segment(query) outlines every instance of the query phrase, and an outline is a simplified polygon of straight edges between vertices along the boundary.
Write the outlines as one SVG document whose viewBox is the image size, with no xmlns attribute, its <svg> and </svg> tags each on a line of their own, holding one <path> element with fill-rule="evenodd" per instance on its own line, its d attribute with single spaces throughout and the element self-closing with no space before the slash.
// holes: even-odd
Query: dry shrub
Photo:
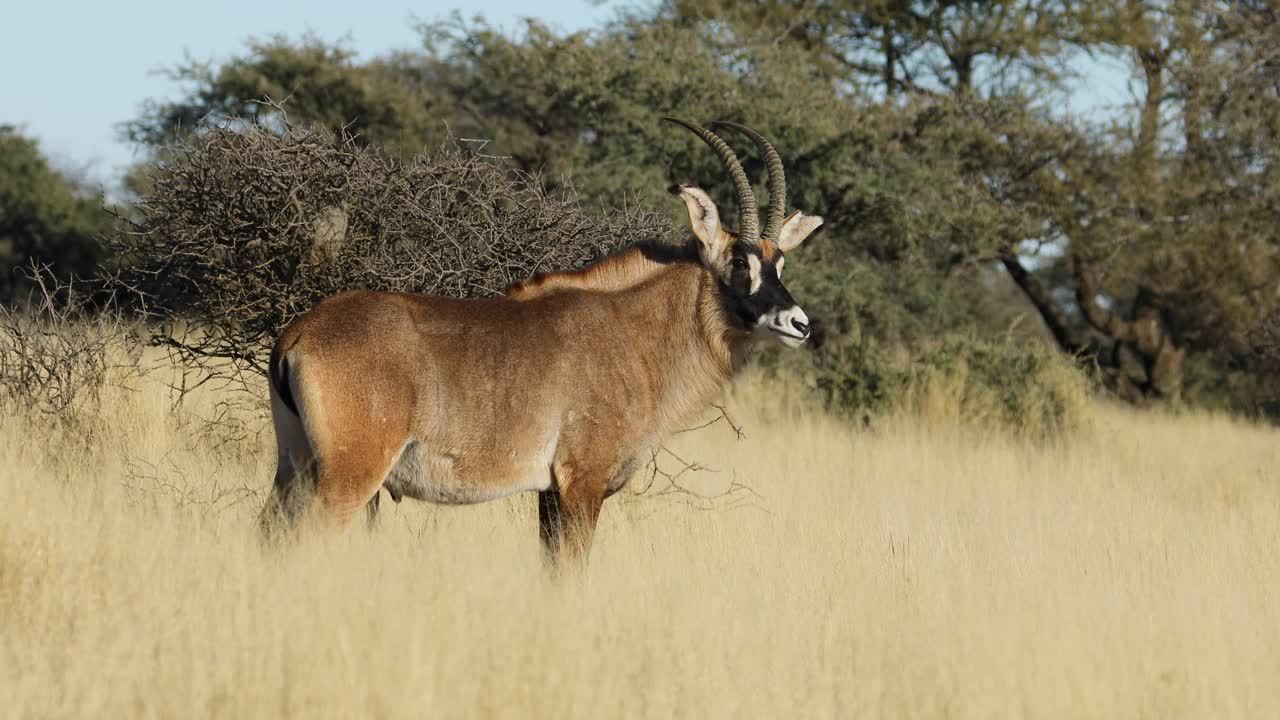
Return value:
<svg viewBox="0 0 1280 720">
<path fill-rule="evenodd" d="M 765 363 L 766 372 L 783 384 L 795 383 L 798 376 L 821 404 L 830 412 L 867 427 L 905 416 L 937 424 L 1047 438 L 1082 424 L 1082 409 L 1091 392 L 1091 379 L 1072 358 L 1035 343 L 1021 343 L 1012 338 L 986 339 L 967 333 L 955 333 L 932 339 L 919 350 L 893 349 L 871 340 L 844 343 L 839 347 L 826 347 L 810 356 L 778 354 L 776 364 Z"/>
<path fill-rule="evenodd" d="M 146 299 L 146 313 L 160 328 L 152 340 L 169 347 L 186 366 L 196 368 L 201 380 L 231 380 L 234 387 L 247 388 L 245 372 L 263 374 L 271 341 L 288 321 L 324 297 L 351 288 L 432 293 L 456 297 L 489 297 L 538 271 L 574 268 L 630 243 L 666 236 L 670 224 L 657 214 L 633 210 L 596 215 L 583 210 L 571 190 L 549 194 L 539 178 L 513 170 L 499 158 L 482 155 L 452 141 L 407 161 L 389 157 L 344 135 L 287 125 L 275 129 L 238 125 L 209 129 L 181 141 L 154 170 L 152 191 L 138 205 L 141 219 L 116 233 L 111 244 L 122 263 L 114 282 Z"/>
<path fill-rule="evenodd" d="M 77 284 L 56 282 L 49 270 L 37 269 L 28 276 L 33 289 L 23 305 L 0 305 L 0 412 L 11 417 L 20 412 L 43 418 L 48 423 L 85 431 L 95 415 L 101 394 L 108 383 L 124 383 L 140 374 L 140 347 L 136 324 L 119 311 L 113 300 L 81 292 Z"/>
<path fill-rule="evenodd" d="M 1056 437 L 1083 424 L 1090 395 L 1089 379 L 1066 357 L 1036 345 L 1020 347 L 1011 341 L 991 342 L 961 336 L 941 342 L 926 354 L 905 383 L 895 414 L 908 414 L 914 424 L 923 423 L 931 427 L 1009 433 L 1031 441 Z"/>
</svg>

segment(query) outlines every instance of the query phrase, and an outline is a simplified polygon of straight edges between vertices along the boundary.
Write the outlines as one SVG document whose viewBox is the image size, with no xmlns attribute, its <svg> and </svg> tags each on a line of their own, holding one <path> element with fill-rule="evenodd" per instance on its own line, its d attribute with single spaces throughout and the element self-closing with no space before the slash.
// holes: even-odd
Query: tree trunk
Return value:
<svg viewBox="0 0 1280 720">
<path fill-rule="evenodd" d="M 1000 261 L 1012 279 L 1019 287 L 1039 313 L 1046 326 L 1057 342 L 1061 350 L 1069 354 L 1079 354 L 1084 348 L 1084 343 L 1072 327 L 1065 314 L 1052 299 L 1047 291 L 1035 276 L 1030 274 L 1022 265 L 1014 253 L 1008 252 L 1001 255 Z"/>
<path fill-rule="evenodd" d="M 972 91 L 972 82 L 973 68 L 975 57 L 969 53 L 948 55 L 955 77 L 955 93 L 957 97 L 969 95 Z"/>
<path fill-rule="evenodd" d="M 1136 404 L 1156 402 L 1174 404 L 1180 403 L 1185 349 L 1177 346 L 1171 335 L 1158 296 L 1146 286 L 1140 286 L 1130 321 L 1099 305 L 1090 270 L 1077 253 L 1075 259 L 1077 282 L 1077 301 L 1088 324 L 1111 341 L 1110 351 L 1098 358 L 1108 386 L 1121 397 Z"/>
<path fill-rule="evenodd" d="M 1078 281 L 1076 299 L 1087 324 L 1086 329 L 1074 326 L 1063 309 L 1055 302 L 1040 281 L 1023 267 L 1016 255 L 1010 252 L 999 257 L 1003 266 L 1037 311 L 1062 351 L 1097 365 L 1101 371 L 1104 385 L 1117 396 L 1133 404 L 1180 403 L 1185 350 L 1174 342 L 1156 294 L 1143 286 L 1135 301 L 1131 320 L 1126 320 L 1099 304 L 1090 269 L 1078 254 L 1073 258 Z"/>
<path fill-rule="evenodd" d="M 1137 57 L 1143 72 L 1145 83 L 1145 92 L 1140 116 L 1139 135 L 1135 152 L 1136 165 L 1142 175 L 1141 180 L 1150 188 L 1156 180 L 1156 161 L 1159 145 L 1161 109 L 1165 94 L 1164 70 L 1166 55 L 1165 51 L 1152 47 L 1136 49 Z"/>
<path fill-rule="evenodd" d="M 887 98 L 894 96 L 897 90 L 896 69 L 896 57 L 892 27 L 887 21 L 882 30 L 881 48 L 884 60 L 883 77 Z"/>
</svg>

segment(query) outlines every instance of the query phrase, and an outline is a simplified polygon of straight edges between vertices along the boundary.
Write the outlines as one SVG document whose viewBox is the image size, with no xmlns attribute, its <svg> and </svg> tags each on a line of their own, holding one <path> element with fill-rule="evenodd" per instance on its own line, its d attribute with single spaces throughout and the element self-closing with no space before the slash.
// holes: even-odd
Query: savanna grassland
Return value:
<svg viewBox="0 0 1280 720">
<path fill-rule="evenodd" d="M 256 544 L 255 517 L 274 466 L 272 439 L 262 417 L 243 409 L 220 415 L 218 391 L 198 391 L 176 410 L 157 370 L 78 408 L 73 422 L 17 413 L 0 428 L 0 699 L 5 717 L 1173 717 L 1270 717 L 1280 715 L 1280 484 L 1280 432 L 1222 416 L 1147 414 L 1082 399 L 1074 427 L 1048 440 L 959 420 L 945 396 L 864 428 L 825 416 L 783 386 L 749 377 L 727 400 L 746 437 L 739 440 L 724 422 L 672 439 L 674 452 L 716 470 L 681 476 L 682 485 L 712 498 L 667 491 L 661 478 L 643 495 L 621 495 L 607 502 L 587 576 L 552 583 L 541 568 L 532 496 L 465 509 L 384 502 L 380 528 L 266 553 Z"/>
</svg>

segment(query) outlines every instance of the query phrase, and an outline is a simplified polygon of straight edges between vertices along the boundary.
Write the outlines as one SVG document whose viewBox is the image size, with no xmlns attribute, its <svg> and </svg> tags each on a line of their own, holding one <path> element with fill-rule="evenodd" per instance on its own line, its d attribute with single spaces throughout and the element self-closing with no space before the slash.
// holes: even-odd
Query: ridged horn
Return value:
<svg viewBox="0 0 1280 720">
<path fill-rule="evenodd" d="M 756 202 L 750 183 L 734 151 L 720 138 L 711 131 L 692 123 L 672 117 L 663 117 L 664 121 L 671 122 L 688 129 L 710 146 L 717 154 L 728 171 L 733 181 L 738 197 L 739 229 L 739 240 L 753 244 L 758 243 L 760 236 L 758 213 Z"/>
<path fill-rule="evenodd" d="M 751 128 L 734 122 L 717 121 L 711 123 L 712 127 L 722 126 L 738 131 L 753 141 L 759 150 L 765 162 L 768 172 L 769 210 L 763 234 L 764 238 L 775 243 L 779 240 L 780 232 L 785 218 L 787 198 L 785 174 L 781 158 L 770 142 Z"/>
</svg>

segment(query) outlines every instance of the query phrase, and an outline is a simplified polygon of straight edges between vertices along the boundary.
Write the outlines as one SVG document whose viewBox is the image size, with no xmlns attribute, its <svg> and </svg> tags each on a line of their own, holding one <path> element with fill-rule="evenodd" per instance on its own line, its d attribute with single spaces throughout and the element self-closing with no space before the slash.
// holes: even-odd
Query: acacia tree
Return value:
<svg viewBox="0 0 1280 720">
<path fill-rule="evenodd" d="M 1272 289 L 1280 276 L 1273 219 L 1277 196 L 1275 128 L 1280 119 L 1272 72 L 1280 45 L 1269 9 L 1237 4 L 1178 2 L 1125 3 L 1115 26 L 1129 29 L 1111 39 L 1131 60 L 1141 88 L 1132 120 L 1107 127 L 1077 170 L 1070 202 L 1064 206 L 1058 225 L 1071 246 L 1064 260 L 1074 277 L 1076 302 L 1087 332 L 1075 340 L 1105 344 L 1109 382 L 1124 397 L 1143 400 L 1177 400 L 1187 370 L 1200 395 L 1215 395 L 1238 406 L 1251 404 L 1250 391 L 1238 393 L 1228 380 L 1248 354 L 1248 334 L 1277 303 Z"/>
<path fill-rule="evenodd" d="M 886 97 L 901 104 L 903 94 L 929 98 L 945 111 L 955 137 L 928 160 L 934 168 L 944 165 L 947 152 L 958 157 L 957 176 L 990 206 L 1007 210 L 980 241 L 969 242 L 950 259 L 956 265 L 997 261 L 1039 314 L 1057 347 L 1100 368 L 1109 387 L 1130 401 L 1179 397 L 1185 349 L 1169 335 L 1164 302 L 1154 283 L 1140 279 L 1118 307 L 1114 297 L 1102 298 L 1096 266 L 1114 256 L 1105 246 L 1131 242 L 1136 231 L 1119 221 L 1138 207 L 1143 214 L 1154 215 L 1160 109 L 1166 95 L 1165 77 L 1170 47 L 1181 40 L 1160 35 L 1167 23 L 1131 3 L 1096 3 L 1078 7 L 1064 2 L 884 2 L 762 3 L 732 15 L 754 37 L 793 36 L 817 57 L 832 58 L 849 81 L 880 82 Z M 1028 109 L 1033 106 L 1024 93 L 1055 83 L 1068 48 L 1123 48 L 1131 51 L 1150 88 L 1140 107 L 1139 135 L 1128 152 L 1120 135 L 1098 133 L 1087 143 L 1085 132 Z M 714 1 L 680 0 L 671 11 L 688 22 L 712 22 L 723 9 Z M 948 103 L 938 100 L 939 92 L 954 98 Z M 867 63 L 878 51 L 880 64 Z"/>
<path fill-rule="evenodd" d="M 1278 280 L 1269 215 L 1273 148 L 1263 131 L 1278 117 L 1266 82 L 1274 66 L 1274 12 L 1268 3 L 1207 3 L 1188 0 L 1119 0 L 1105 3 L 1031 2 L 829 2 L 761 3 L 737 10 L 715 0 L 678 0 L 667 7 L 686 23 L 740 27 L 740 35 L 759 43 L 789 37 L 811 54 L 816 65 L 852 84 L 879 84 L 886 98 L 953 96 L 995 99 L 1012 89 L 1053 88 L 1068 48 L 1110 54 L 1130 62 L 1138 92 L 1131 114 L 1112 124 L 1066 131 L 1059 122 L 1000 119 L 1006 126 L 970 127 L 997 142 L 961 168 L 963 177 L 1014 211 L 986 242 L 972 243 L 969 261 L 996 260 L 1036 310 L 1057 347 L 1099 367 L 1108 386 L 1132 402 L 1179 400 L 1189 352 L 1197 393 L 1217 395 L 1248 349 L 1247 332 L 1275 302 L 1265 291 Z M 963 154 L 981 145 L 958 144 L 950 151 Z M 972 101 L 971 110 L 981 116 L 983 102 Z"/>
</svg>

